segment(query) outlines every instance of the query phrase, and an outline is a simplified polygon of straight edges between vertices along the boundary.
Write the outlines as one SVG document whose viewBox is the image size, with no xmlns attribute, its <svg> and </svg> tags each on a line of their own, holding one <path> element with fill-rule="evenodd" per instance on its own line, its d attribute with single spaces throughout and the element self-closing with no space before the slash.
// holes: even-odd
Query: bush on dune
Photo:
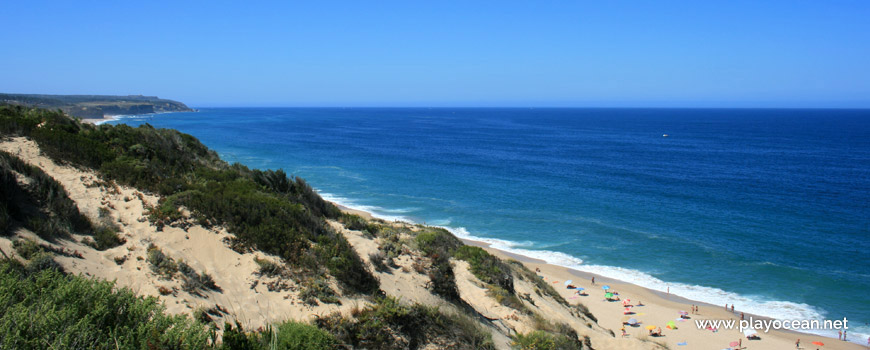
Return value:
<svg viewBox="0 0 870 350">
<path fill-rule="evenodd" d="M 0 106 L 0 130 L 6 135 L 28 136 L 38 143 L 42 151 L 54 160 L 97 170 L 107 179 L 162 195 L 167 199 L 151 212 L 151 217 L 160 226 L 181 219 L 177 209 L 181 206 L 187 207 L 201 224 L 224 224 L 235 236 L 231 243 L 234 249 L 247 250 L 254 249 L 280 256 L 306 278 L 322 277 L 327 272 L 336 277 L 346 291 L 353 293 L 373 294 L 379 290 L 379 284 L 343 236 L 335 232 L 326 224 L 325 219 L 337 219 L 342 215 L 337 207 L 322 199 L 302 178 L 290 177 L 281 170 L 252 170 L 240 164 L 229 165 L 192 136 L 174 130 L 156 129 L 147 124 L 139 127 L 83 124 L 55 112 L 17 106 Z M 97 237 L 95 244 L 102 247 L 115 243 L 103 230 Z"/>
<path fill-rule="evenodd" d="M 337 313 L 317 320 L 317 325 L 332 334 L 345 345 L 355 348 L 382 349 L 416 349 L 428 344 L 436 344 L 443 348 L 464 349 L 494 349 L 490 334 L 465 316 L 445 314 L 437 308 L 418 304 L 406 305 L 394 298 L 386 297 L 377 299 L 375 303 L 358 312 L 355 319 L 348 319 Z"/>
<path fill-rule="evenodd" d="M 9 259 L 0 261 L 0 335 L 0 348 L 9 349 L 80 348 L 96 349 L 185 348 L 204 348 L 208 346 L 208 332 L 204 327 L 183 316 L 167 316 L 155 298 L 137 297 L 130 289 L 116 289 L 112 282 L 90 280 L 76 276 L 67 276 L 52 268 L 36 269 L 26 269 L 19 263 Z"/>
</svg>

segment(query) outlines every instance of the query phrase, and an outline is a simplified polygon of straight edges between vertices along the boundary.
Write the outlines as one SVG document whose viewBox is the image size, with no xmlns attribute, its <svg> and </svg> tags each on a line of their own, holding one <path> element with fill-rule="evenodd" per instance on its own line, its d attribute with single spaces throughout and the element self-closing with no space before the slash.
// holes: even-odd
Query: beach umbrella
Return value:
<svg viewBox="0 0 870 350">
<path fill-rule="evenodd" d="M 581 287 L 577 287 L 574 289 L 582 291 L 582 290 L 586 289 Z"/>
<path fill-rule="evenodd" d="M 825 344 L 819 341 L 813 341 L 812 344 L 815 345 L 820 346 L 824 346 Z"/>
<path fill-rule="evenodd" d="M 572 280 L 568 280 L 564 282 L 564 286 L 565 284 L 566 286 L 571 284 L 573 282 Z"/>
<path fill-rule="evenodd" d="M 607 290 L 611 288 L 609 285 L 606 285 L 602 286 L 603 291 L 604 290 Z"/>
<path fill-rule="evenodd" d="M 676 329 L 677 328 L 675 322 L 673 321 L 668 321 L 670 322 L 666 322 L 668 323 L 666 324 L 668 328 L 672 329 Z"/>
<path fill-rule="evenodd" d="M 624 310 L 624 314 L 628 314 L 631 313 L 631 309 L 629 308 L 625 308 Z"/>
<path fill-rule="evenodd" d="M 626 322 L 631 325 L 636 325 L 638 322 L 639 321 L 634 318 L 631 318 Z"/>
<path fill-rule="evenodd" d="M 613 294 L 608 292 L 609 293 L 605 293 L 605 297 L 608 298 L 608 299 L 613 297 Z"/>
<path fill-rule="evenodd" d="M 658 328 L 654 325 L 649 325 L 651 326 L 647 326 L 646 329 L 649 330 L 655 330 L 653 329 Z"/>
<path fill-rule="evenodd" d="M 730 348 L 731 347 L 735 347 L 739 345 L 739 342 L 737 341 L 733 341 L 729 343 Z"/>
<path fill-rule="evenodd" d="M 679 311 L 679 314 L 682 315 L 688 315 L 688 312 L 684 311 L 680 310 L 682 311 Z"/>
<path fill-rule="evenodd" d="M 754 329 L 748 328 L 743 330 L 744 335 L 748 338 L 757 335 L 757 333 Z"/>
</svg>

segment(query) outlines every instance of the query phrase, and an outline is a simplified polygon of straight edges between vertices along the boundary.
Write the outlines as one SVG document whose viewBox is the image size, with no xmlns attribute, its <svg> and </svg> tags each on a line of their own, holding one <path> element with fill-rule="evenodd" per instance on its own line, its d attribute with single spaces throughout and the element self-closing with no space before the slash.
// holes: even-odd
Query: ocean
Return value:
<svg viewBox="0 0 870 350">
<path fill-rule="evenodd" d="M 741 311 L 782 319 L 849 319 L 851 339 L 864 344 L 870 330 L 870 110 L 728 109 L 609 109 L 317 108 L 202 108 L 200 112 L 124 117 L 112 123 L 170 128 L 194 135 L 229 162 L 239 162 L 253 168 L 281 169 L 305 179 L 327 199 L 389 219 L 398 219 L 446 227 L 459 236 L 491 243 L 494 247 L 560 265 L 607 276 L 714 305 L 735 304 Z"/>
</svg>

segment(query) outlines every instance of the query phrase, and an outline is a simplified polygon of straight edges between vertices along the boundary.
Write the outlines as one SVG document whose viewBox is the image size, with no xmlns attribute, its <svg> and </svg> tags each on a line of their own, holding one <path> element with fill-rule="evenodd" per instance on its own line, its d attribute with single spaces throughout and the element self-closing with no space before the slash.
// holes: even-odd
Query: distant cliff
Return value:
<svg viewBox="0 0 870 350">
<path fill-rule="evenodd" d="M 115 115 L 133 115 L 160 112 L 194 111 L 183 103 L 177 101 L 159 98 L 155 96 L 132 95 L 124 96 L 96 95 L 51 95 L 29 94 L 6 94 L 0 93 L 0 104 L 4 103 L 16 105 L 21 105 L 51 109 L 59 109 L 69 115 L 82 118 L 102 118 Z"/>
</svg>

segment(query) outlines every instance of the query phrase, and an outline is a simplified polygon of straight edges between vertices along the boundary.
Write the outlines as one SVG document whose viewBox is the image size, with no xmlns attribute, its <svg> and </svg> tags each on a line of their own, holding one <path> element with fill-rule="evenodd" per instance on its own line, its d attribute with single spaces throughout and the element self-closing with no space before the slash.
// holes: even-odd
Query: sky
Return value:
<svg viewBox="0 0 870 350">
<path fill-rule="evenodd" d="M 259 106 L 390 107 L 711 107 L 870 108 L 870 0 L 672 1 L 325 1 L 236 2 L 224 1 L 3 1 L 0 21 L 0 92 L 60 94 L 145 94 L 178 100 L 195 107 Z"/>
</svg>

